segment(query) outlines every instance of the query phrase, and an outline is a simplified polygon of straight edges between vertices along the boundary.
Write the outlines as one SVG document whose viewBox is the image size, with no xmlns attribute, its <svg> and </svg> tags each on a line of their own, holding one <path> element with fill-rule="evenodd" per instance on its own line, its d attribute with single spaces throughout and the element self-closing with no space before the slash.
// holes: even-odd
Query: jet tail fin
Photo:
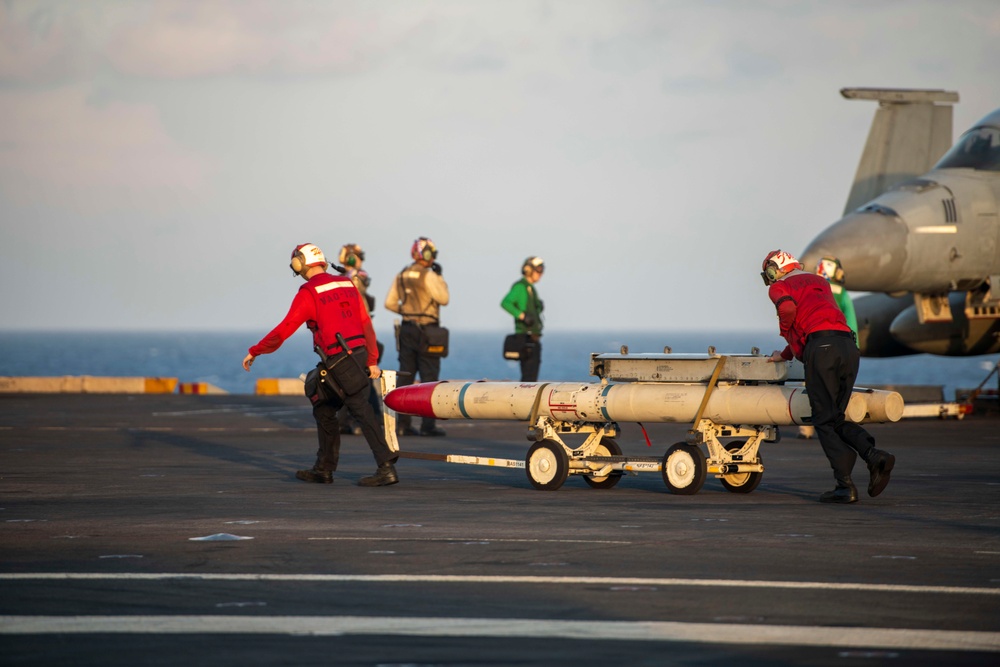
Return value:
<svg viewBox="0 0 1000 667">
<path fill-rule="evenodd" d="M 844 88 L 840 93 L 847 99 L 875 100 L 879 102 L 845 208 L 845 214 L 858 208 L 900 182 L 926 173 L 952 145 L 952 104 L 958 101 L 958 92 L 939 90 Z"/>
</svg>

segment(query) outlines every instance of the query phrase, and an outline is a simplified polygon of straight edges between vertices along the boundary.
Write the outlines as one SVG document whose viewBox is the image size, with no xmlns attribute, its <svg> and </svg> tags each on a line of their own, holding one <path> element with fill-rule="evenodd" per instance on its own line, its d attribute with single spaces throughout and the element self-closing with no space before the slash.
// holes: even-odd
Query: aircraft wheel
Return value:
<svg viewBox="0 0 1000 667">
<path fill-rule="evenodd" d="M 525 468 L 529 480 L 536 489 L 543 490 L 557 490 L 565 483 L 569 473 L 569 460 L 564 448 L 558 442 L 551 440 L 543 440 L 533 444 L 526 455 Z"/>
<path fill-rule="evenodd" d="M 731 492 L 745 494 L 752 492 L 757 487 L 761 480 L 763 472 L 743 472 L 739 473 L 726 474 L 720 477 L 720 481 L 725 489 Z M 733 441 L 724 446 L 730 452 L 737 451 L 743 447 L 745 443 L 744 441 Z M 758 457 L 758 459 L 762 464 L 762 459 Z"/>
<path fill-rule="evenodd" d="M 590 487 L 598 489 L 608 489 L 614 487 L 621 479 L 622 475 L 620 471 L 614 471 L 604 476 L 594 476 L 590 475 L 584 476 L 584 480 Z M 594 456 L 621 456 L 622 450 L 616 441 L 610 438 L 603 438 L 595 449 Z"/>
<path fill-rule="evenodd" d="M 677 443 L 666 452 L 663 463 L 662 474 L 665 484 L 672 493 L 680 495 L 694 495 L 702 488 L 707 476 L 707 466 L 705 457 L 697 446 L 686 443 Z"/>
</svg>

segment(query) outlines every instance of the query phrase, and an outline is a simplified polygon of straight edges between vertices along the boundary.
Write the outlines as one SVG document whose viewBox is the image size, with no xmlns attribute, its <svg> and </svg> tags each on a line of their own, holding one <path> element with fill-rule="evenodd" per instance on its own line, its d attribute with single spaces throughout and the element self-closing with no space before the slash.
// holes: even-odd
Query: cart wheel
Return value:
<svg viewBox="0 0 1000 667">
<path fill-rule="evenodd" d="M 677 443 L 666 452 L 663 463 L 662 474 L 665 484 L 672 493 L 680 495 L 694 495 L 702 488 L 707 476 L 707 466 L 705 458 L 701 451 L 697 446 L 686 443 Z"/>
<path fill-rule="evenodd" d="M 569 471 L 569 460 L 564 448 L 558 442 L 551 440 L 543 440 L 532 445 L 527 454 L 525 462 L 525 469 L 529 480 L 536 489 L 543 490 L 555 490 L 560 488 L 567 479 Z"/>
<path fill-rule="evenodd" d="M 614 487 L 621 479 L 622 475 L 620 471 L 614 471 L 604 476 L 598 476 L 588 475 L 584 476 L 584 480 L 590 487 L 598 489 L 608 489 Z M 610 438 L 603 438 L 595 449 L 594 456 L 621 456 L 622 450 L 616 441 Z"/>
<path fill-rule="evenodd" d="M 738 473 L 726 474 L 719 478 L 724 488 L 729 491 L 735 493 L 747 494 L 751 492 L 757 487 L 761 480 L 763 472 L 744 472 Z M 725 448 L 730 452 L 737 451 L 743 447 L 745 443 L 744 441 L 733 441 L 725 444 Z M 762 463 L 762 459 L 758 456 L 758 461 Z"/>
</svg>

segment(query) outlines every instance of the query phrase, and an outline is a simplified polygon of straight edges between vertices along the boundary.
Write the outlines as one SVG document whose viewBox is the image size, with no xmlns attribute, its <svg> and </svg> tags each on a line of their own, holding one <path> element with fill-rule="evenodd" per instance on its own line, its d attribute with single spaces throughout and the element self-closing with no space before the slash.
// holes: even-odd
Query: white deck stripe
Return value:
<svg viewBox="0 0 1000 667">
<path fill-rule="evenodd" d="M 616 540 L 554 539 L 502 538 L 461 538 L 457 537 L 449 538 L 388 537 L 310 537 L 306 540 L 315 541 L 368 541 L 377 542 L 381 541 L 390 542 L 446 542 L 451 543 L 455 542 L 464 543 L 468 542 L 483 543 L 489 542 L 494 543 L 557 543 L 580 544 L 606 544 L 629 545 L 634 543 L 628 541 Z"/>
<path fill-rule="evenodd" d="M 0 616 L 0 635 L 68 634 L 265 634 L 327 636 L 352 635 L 455 637 L 549 638 L 626 641 L 667 641 L 751 645 L 776 645 L 924 650 L 978 651 L 1000 652 L 1000 633 L 911 629 L 807 626 L 783 626 L 645 621 L 597 621 L 491 618 L 375 617 L 341 616 L 232 616 L 199 615 L 189 616 Z"/>
<path fill-rule="evenodd" d="M 398 574 L 364 575 L 256 574 L 222 573 L 56 573 L 0 573 L 0 581 L 37 580 L 176 581 L 180 580 L 213 581 L 310 582 L 433 583 L 533 584 L 539 585 L 678 586 L 701 587 L 855 591 L 871 591 L 905 593 L 1000 596 L 1000 588 L 885 584 L 708 579 L 611 577 L 523 576 L 449 575 L 412 575 Z"/>
</svg>

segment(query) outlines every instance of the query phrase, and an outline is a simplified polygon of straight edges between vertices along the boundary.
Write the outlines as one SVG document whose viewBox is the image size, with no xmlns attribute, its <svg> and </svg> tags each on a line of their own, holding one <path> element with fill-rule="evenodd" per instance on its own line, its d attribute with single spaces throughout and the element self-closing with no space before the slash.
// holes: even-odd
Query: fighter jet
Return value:
<svg viewBox="0 0 1000 667">
<path fill-rule="evenodd" d="M 952 133 L 952 106 L 958 99 L 958 93 L 936 90 L 865 89 L 842 89 L 844 98 L 874 100 L 879 102 L 843 217 L 818 235 L 800 256 L 807 271 L 815 268 L 822 257 L 838 257 L 844 269 L 845 289 L 871 293 L 854 300 L 859 330 L 859 345 L 864 356 L 885 357 L 922 353 L 950 356 L 982 355 L 1000 352 L 1000 131 L 1000 108 L 973 125 L 948 151 Z"/>
</svg>

